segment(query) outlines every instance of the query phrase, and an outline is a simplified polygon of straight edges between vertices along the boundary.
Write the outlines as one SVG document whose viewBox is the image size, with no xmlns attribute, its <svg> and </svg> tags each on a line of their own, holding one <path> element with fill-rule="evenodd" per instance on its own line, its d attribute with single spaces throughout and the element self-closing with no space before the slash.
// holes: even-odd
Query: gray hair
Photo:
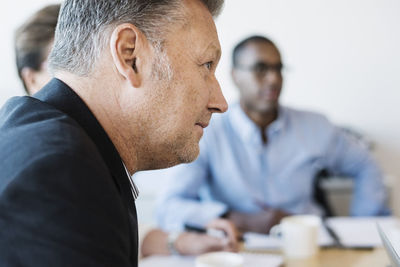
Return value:
<svg viewBox="0 0 400 267">
<path fill-rule="evenodd" d="M 80 76 L 88 76 L 91 72 L 102 50 L 107 46 L 112 27 L 124 23 L 131 23 L 141 30 L 147 38 L 153 45 L 162 46 L 164 36 L 168 31 L 168 25 L 182 19 L 183 15 L 182 8 L 182 0 L 65 0 L 61 8 L 58 24 L 56 29 L 54 45 L 51 53 L 49 57 L 49 68 L 51 72 L 58 70 L 65 70 Z M 199 0 L 205 5 L 214 17 L 218 16 L 223 6 L 224 0 Z"/>
<path fill-rule="evenodd" d="M 173 73 L 172 67 L 169 59 L 168 56 L 160 43 L 156 43 L 154 46 L 155 50 L 155 55 L 156 53 L 155 59 L 152 63 L 152 65 L 151 76 L 153 80 L 166 80 L 170 81 L 172 79 Z"/>
</svg>

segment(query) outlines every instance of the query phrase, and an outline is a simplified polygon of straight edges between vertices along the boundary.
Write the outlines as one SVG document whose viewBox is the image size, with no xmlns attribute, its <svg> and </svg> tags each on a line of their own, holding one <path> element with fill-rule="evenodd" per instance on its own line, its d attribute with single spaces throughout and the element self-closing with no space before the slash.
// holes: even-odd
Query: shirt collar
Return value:
<svg viewBox="0 0 400 267">
<path fill-rule="evenodd" d="M 262 144 L 262 142 L 259 128 L 247 115 L 243 110 L 238 102 L 236 102 L 230 106 L 229 119 L 234 130 L 244 141 L 256 144 Z M 284 128 L 287 115 L 284 107 L 280 106 L 278 108 L 278 116 L 276 120 L 272 122 L 266 130 L 268 135 L 276 133 L 280 131 Z"/>
<path fill-rule="evenodd" d="M 135 201 L 137 199 L 139 195 L 139 191 L 136 185 L 133 180 L 132 176 L 129 173 L 124 162 L 122 162 L 127 175 L 130 182 L 131 187 L 132 195 Z"/>
<path fill-rule="evenodd" d="M 231 105 L 230 108 L 229 119 L 231 123 L 232 127 L 238 136 L 243 140 L 247 142 L 255 143 L 256 144 L 261 142 L 261 138 L 258 127 L 254 123 L 247 115 L 243 110 L 238 102 Z"/>
<path fill-rule="evenodd" d="M 280 105 L 279 104 L 278 111 L 278 116 L 276 120 L 271 123 L 267 130 L 270 133 L 275 133 L 280 131 L 283 130 L 286 124 L 287 120 L 287 113 L 285 108 Z"/>
</svg>

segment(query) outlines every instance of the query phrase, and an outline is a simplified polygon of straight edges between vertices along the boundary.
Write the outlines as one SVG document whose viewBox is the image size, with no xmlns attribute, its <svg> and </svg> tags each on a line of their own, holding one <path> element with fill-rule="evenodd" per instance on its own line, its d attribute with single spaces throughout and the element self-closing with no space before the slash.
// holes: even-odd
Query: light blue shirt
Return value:
<svg viewBox="0 0 400 267">
<path fill-rule="evenodd" d="M 189 164 L 184 164 L 164 170 L 158 175 L 170 177 L 169 187 L 158 203 L 157 218 L 161 227 L 167 230 L 183 229 L 184 223 L 204 224 L 230 210 L 254 213 L 262 210 L 260 203 L 292 213 L 321 214 L 320 208 L 313 200 L 313 182 L 316 175 L 321 169 L 326 169 L 335 174 L 354 178 L 354 196 L 350 210 L 352 215 L 362 216 L 387 214 L 386 197 L 381 171 L 369 154 L 368 150 L 329 122 L 325 117 L 319 114 L 280 107 L 278 118 L 266 129 L 267 145 L 263 144 L 260 129 L 247 116 L 238 104 L 233 104 L 227 113 L 218 116 L 214 116 L 200 143 L 200 154 L 197 160 Z"/>
</svg>

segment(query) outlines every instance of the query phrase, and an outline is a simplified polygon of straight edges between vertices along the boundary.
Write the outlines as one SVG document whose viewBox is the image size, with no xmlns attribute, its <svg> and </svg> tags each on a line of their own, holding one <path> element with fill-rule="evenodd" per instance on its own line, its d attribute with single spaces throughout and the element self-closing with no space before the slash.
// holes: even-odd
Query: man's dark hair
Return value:
<svg viewBox="0 0 400 267">
<path fill-rule="evenodd" d="M 263 42 L 271 44 L 276 47 L 276 46 L 269 38 L 262 36 L 254 35 L 256 36 L 251 36 L 239 42 L 234 48 L 232 55 L 232 63 L 234 68 L 237 67 L 238 63 L 238 59 L 239 55 L 243 50 L 249 43 L 258 42 Z"/>
<path fill-rule="evenodd" d="M 55 5 L 50 5 L 41 9 L 34 14 L 22 25 L 16 30 L 14 39 L 16 62 L 18 74 L 22 81 L 25 89 L 28 93 L 25 83 L 22 78 L 22 70 L 26 67 L 34 70 L 39 71 L 42 63 L 46 60 L 48 51 L 47 50 L 49 45 L 53 39 L 57 23 L 60 6 L 59 4 Z"/>
</svg>

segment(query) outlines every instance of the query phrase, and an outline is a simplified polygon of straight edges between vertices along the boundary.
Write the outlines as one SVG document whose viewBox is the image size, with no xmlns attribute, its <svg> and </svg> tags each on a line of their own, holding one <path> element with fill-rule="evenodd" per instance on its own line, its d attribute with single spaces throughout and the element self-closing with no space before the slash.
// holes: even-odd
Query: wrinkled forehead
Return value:
<svg viewBox="0 0 400 267">
<path fill-rule="evenodd" d="M 193 28 L 204 33 L 208 32 L 211 38 L 217 37 L 217 33 L 215 23 L 212 15 L 205 5 L 201 1 L 195 0 L 185 0 L 183 6 L 186 19 L 185 24 L 186 27 Z"/>
<path fill-rule="evenodd" d="M 194 0 L 190 1 L 184 1 L 184 15 L 181 21 L 174 25 L 170 35 L 166 38 L 165 42 L 172 46 L 177 46 L 182 48 L 187 48 L 196 52 L 203 53 L 206 49 L 219 55 L 221 50 L 218 36 L 215 24 L 211 14 L 204 4 L 201 1 Z"/>
<path fill-rule="evenodd" d="M 276 64 L 281 63 L 281 57 L 279 51 L 274 44 L 268 42 L 262 41 L 253 41 L 246 44 L 239 52 L 237 56 L 237 60 L 238 64 L 245 65 L 252 65 L 261 62 L 271 64 Z"/>
</svg>

